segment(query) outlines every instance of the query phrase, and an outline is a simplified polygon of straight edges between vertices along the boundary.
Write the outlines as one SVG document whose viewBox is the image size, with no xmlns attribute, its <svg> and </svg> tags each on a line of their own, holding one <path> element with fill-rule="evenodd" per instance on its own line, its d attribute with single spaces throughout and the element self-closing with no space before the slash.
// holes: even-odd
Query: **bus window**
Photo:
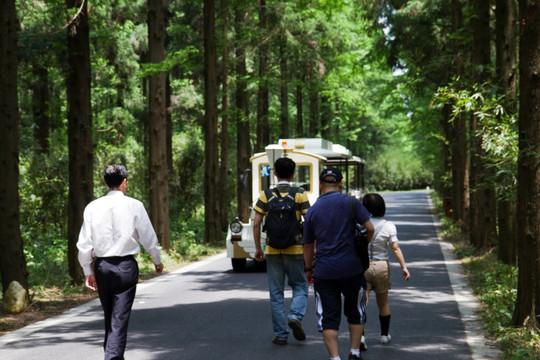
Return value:
<svg viewBox="0 0 540 360">
<path fill-rule="evenodd" d="M 293 181 L 294 185 L 300 187 L 304 188 L 307 192 L 311 192 L 311 186 L 312 182 L 311 175 L 311 164 L 297 164 Z"/>
<path fill-rule="evenodd" d="M 260 183 L 261 191 L 262 191 L 269 188 L 271 184 L 271 174 L 272 176 L 274 175 L 270 173 L 270 166 L 267 164 L 261 164 L 260 167 L 260 173 L 259 171 L 260 179 Z"/>
</svg>

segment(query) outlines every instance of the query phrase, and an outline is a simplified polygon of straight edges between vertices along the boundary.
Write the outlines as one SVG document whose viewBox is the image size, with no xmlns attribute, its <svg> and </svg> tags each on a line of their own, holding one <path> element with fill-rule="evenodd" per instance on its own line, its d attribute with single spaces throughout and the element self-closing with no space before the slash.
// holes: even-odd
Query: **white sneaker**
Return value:
<svg viewBox="0 0 540 360">
<path fill-rule="evenodd" d="M 391 336 L 389 335 L 381 335 L 380 339 L 380 343 L 383 344 L 390 344 L 391 342 Z"/>
<path fill-rule="evenodd" d="M 360 350 L 362 351 L 366 351 L 367 349 L 367 345 L 365 340 L 365 336 L 363 334 L 361 339 Z"/>
</svg>

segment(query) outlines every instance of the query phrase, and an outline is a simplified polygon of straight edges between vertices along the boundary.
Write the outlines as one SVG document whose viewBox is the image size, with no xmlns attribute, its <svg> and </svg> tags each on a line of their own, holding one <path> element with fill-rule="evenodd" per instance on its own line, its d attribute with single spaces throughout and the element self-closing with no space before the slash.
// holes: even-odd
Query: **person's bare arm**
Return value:
<svg viewBox="0 0 540 360">
<path fill-rule="evenodd" d="M 264 258 L 264 252 L 263 252 L 260 239 L 261 235 L 261 227 L 262 221 L 264 217 L 261 213 L 255 212 L 255 216 L 253 226 L 253 233 L 256 250 L 255 253 L 255 260 L 259 262 L 262 262 Z"/>
<path fill-rule="evenodd" d="M 304 264 L 306 272 L 307 281 L 310 282 L 313 274 L 314 250 L 314 244 L 312 243 L 310 244 L 304 244 L 303 248 L 304 258 Z"/>
<path fill-rule="evenodd" d="M 398 243 L 394 242 L 390 244 L 391 249 L 393 253 L 400 265 L 401 265 L 403 278 L 407 281 L 410 279 L 410 274 L 406 266 L 405 260 L 401 250 Z"/>
<path fill-rule="evenodd" d="M 372 220 L 367 220 L 366 222 L 362 224 L 366 229 L 367 230 L 368 242 L 369 243 L 371 242 L 374 234 L 374 227 L 371 221 Z"/>
</svg>

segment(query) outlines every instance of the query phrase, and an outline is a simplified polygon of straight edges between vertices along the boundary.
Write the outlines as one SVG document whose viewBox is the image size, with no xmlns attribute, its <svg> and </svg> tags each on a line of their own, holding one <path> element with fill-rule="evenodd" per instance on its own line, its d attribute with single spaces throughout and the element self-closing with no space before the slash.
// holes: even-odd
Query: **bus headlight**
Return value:
<svg viewBox="0 0 540 360">
<path fill-rule="evenodd" d="M 243 226 L 238 218 L 237 218 L 230 224 L 231 236 L 231 240 L 233 241 L 237 241 L 241 240 L 241 234 Z"/>
</svg>

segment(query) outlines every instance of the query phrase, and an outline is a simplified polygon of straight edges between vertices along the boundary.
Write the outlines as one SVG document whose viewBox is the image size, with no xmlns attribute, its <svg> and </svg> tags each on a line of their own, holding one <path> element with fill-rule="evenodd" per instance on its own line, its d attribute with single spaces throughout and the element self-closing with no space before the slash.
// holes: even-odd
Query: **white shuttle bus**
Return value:
<svg viewBox="0 0 540 360">
<path fill-rule="evenodd" d="M 255 212 L 253 208 L 261 192 L 268 188 L 274 188 L 278 182 L 274 175 L 273 164 L 280 157 L 288 157 L 295 161 L 296 165 L 295 174 L 292 181 L 292 186 L 303 187 L 306 191 L 310 204 L 314 203 L 319 196 L 319 175 L 323 169 L 330 166 L 340 169 L 343 175 L 343 192 L 360 198 L 364 190 L 364 160 L 354 155 L 345 147 L 320 138 L 308 138 L 304 139 L 280 139 L 277 144 L 268 145 L 263 153 L 258 153 L 251 157 L 252 203 L 249 220 L 246 224 L 237 218 L 230 224 L 226 240 L 227 257 L 231 258 L 233 270 L 240 272 L 245 270 L 247 259 L 254 259 L 255 247 L 253 232 L 253 223 Z M 262 231 L 261 238 L 261 243 L 264 249 L 266 241 L 266 234 Z"/>
</svg>

